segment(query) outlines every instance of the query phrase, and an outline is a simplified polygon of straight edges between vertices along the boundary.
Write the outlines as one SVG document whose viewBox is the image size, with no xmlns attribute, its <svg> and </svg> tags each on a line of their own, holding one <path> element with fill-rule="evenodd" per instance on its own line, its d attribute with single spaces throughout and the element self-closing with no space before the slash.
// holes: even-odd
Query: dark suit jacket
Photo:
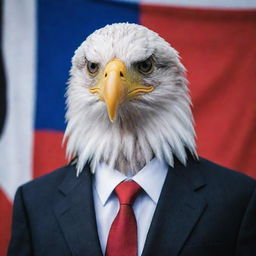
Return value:
<svg viewBox="0 0 256 256">
<path fill-rule="evenodd" d="M 231 255 L 256 256 L 256 181 L 244 175 L 219 166 L 203 159 L 197 161 L 190 159 L 186 168 L 177 161 L 174 168 L 170 167 L 147 237 L 142 256 L 160 255 L 181 256 L 227 256 Z M 12 234 L 8 252 L 8 256 L 25 256 L 29 255 L 42 256 L 93 256 L 102 255 L 97 230 L 93 200 L 91 178 L 91 174 L 88 165 L 77 179 L 75 167 L 71 165 L 64 167 L 20 187 L 17 191 L 14 203 Z"/>
</svg>

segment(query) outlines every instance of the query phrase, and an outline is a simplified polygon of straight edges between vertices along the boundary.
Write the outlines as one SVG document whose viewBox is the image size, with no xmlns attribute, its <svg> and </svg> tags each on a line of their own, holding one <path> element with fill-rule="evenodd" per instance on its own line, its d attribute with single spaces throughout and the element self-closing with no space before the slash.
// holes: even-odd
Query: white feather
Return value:
<svg viewBox="0 0 256 256">
<path fill-rule="evenodd" d="M 133 174 L 137 172 L 155 156 L 166 161 L 172 166 L 174 165 L 173 154 L 185 165 L 186 163 L 186 147 L 196 157 L 195 135 L 193 124 L 193 118 L 190 107 L 190 99 L 184 67 L 180 62 L 177 51 L 156 33 L 140 25 L 123 23 L 106 26 L 96 31 L 86 39 L 76 51 L 72 61 L 72 65 L 67 92 L 67 109 L 66 116 L 67 126 L 64 139 L 67 140 L 67 157 L 77 156 L 77 175 L 81 172 L 86 162 L 90 161 L 92 173 L 94 172 L 98 163 L 102 161 L 106 162 L 110 167 L 115 168 L 126 174 Z M 143 78 L 143 82 L 155 86 L 153 92 L 142 95 L 138 98 L 122 104 L 118 111 L 117 120 L 113 123 L 109 121 L 105 103 L 99 100 L 97 95 L 89 92 L 88 88 L 94 85 L 96 81 L 87 74 L 85 66 L 85 59 L 99 63 L 102 69 L 113 58 L 121 59 L 129 69 L 133 62 L 144 60 L 153 54 L 159 66 L 154 69 L 152 75 Z"/>
</svg>

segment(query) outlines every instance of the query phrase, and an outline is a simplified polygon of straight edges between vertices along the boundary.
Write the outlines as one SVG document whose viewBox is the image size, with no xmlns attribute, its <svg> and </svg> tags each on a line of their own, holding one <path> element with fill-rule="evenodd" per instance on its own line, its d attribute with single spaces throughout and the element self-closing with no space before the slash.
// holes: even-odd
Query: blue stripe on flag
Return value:
<svg viewBox="0 0 256 256">
<path fill-rule="evenodd" d="M 64 95 L 70 67 L 70 61 L 76 48 L 80 45 L 83 40 L 96 29 L 111 23 L 120 22 L 129 22 L 138 23 L 139 8 L 137 4 L 121 3 L 105 1 L 67 0 L 38 0 L 38 19 L 37 32 L 38 39 L 37 52 L 37 89 L 35 127 L 36 129 L 65 130 L 64 116 L 65 110 L 65 102 Z"/>
</svg>

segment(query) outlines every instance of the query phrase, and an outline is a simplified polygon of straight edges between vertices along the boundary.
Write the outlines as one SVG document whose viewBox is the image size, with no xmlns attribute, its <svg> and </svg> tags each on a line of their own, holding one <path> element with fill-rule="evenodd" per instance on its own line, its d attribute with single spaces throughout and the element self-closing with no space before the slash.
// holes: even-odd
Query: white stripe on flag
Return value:
<svg viewBox="0 0 256 256">
<path fill-rule="evenodd" d="M 209 8 L 215 8 L 236 9 L 252 9 L 256 8 L 256 0 L 126 0 L 126 2 L 137 2 L 147 4 L 159 4 L 175 6 L 188 7 Z M 124 1 L 122 0 L 118 0 L 122 2 Z"/>
<path fill-rule="evenodd" d="M 7 94 L 7 115 L 4 130 L 0 142 L 0 185 L 11 201 L 18 186 L 32 178 L 32 158 L 33 136 L 34 119 L 35 83 L 35 73 L 36 69 L 35 65 L 36 35 L 36 4 L 35 0 L 4 0 L 3 17 L 3 53 L 6 76 Z"/>
</svg>

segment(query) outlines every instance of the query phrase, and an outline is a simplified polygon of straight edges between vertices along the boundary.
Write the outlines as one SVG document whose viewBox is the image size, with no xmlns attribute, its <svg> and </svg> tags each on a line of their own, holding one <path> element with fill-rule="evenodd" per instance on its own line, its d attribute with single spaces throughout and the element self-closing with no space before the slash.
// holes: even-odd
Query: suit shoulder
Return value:
<svg viewBox="0 0 256 256">
<path fill-rule="evenodd" d="M 252 193 L 256 186 L 256 181 L 255 179 L 237 171 L 227 168 L 206 159 L 202 158 L 201 157 L 198 165 L 201 173 L 204 177 L 207 183 L 210 184 L 214 184 L 219 187 L 223 187 L 230 191 L 236 192 L 241 192 L 243 191 L 248 193 Z"/>
<path fill-rule="evenodd" d="M 22 190 L 27 191 L 35 191 L 39 190 L 43 191 L 44 190 L 48 190 L 52 188 L 56 188 L 64 179 L 66 176 L 68 172 L 73 172 L 75 176 L 76 170 L 75 166 L 71 165 L 66 165 L 68 166 L 64 166 L 50 172 L 51 173 L 46 174 L 26 183 L 21 186 Z"/>
</svg>

